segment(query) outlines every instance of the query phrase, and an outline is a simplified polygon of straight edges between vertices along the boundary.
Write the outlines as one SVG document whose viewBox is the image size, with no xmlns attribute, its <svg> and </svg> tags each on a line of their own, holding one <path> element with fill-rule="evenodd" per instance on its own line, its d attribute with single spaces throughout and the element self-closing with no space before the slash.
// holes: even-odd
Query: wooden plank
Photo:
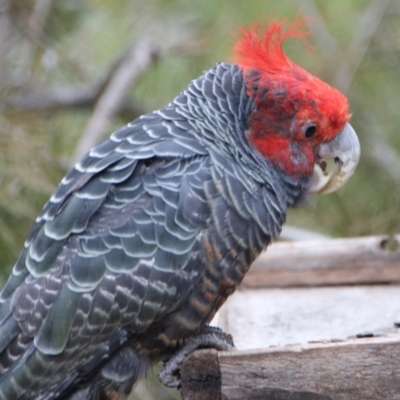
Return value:
<svg viewBox="0 0 400 400">
<path fill-rule="evenodd" d="M 389 240 L 387 236 L 372 236 L 347 239 L 335 239 L 299 242 L 280 242 L 274 244 L 254 262 L 243 281 L 241 286 L 254 288 L 263 287 L 314 286 L 321 285 L 360 284 L 394 282 L 400 282 L 400 246 L 393 252 L 386 247 Z M 393 243 L 400 243 L 400 234 L 392 239 Z"/>
<path fill-rule="evenodd" d="M 222 397 L 228 400 L 251 399 L 269 399 L 292 400 L 296 399 L 353 400 L 396 400 L 400 399 L 400 334 L 393 337 L 349 340 L 341 343 L 313 344 L 272 349 L 268 349 L 261 352 L 242 352 L 220 353 L 218 357 L 221 374 L 221 385 Z"/>
<path fill-rule="evenodd" d="M 347 340 L 342 342 L 322 343 L 271 348 L 260 351 L 219 352 L 216 360 L 216 351 L 198 350 L 187 357 L 183 364 L 182 373 L 186 378 L 182 381 L 182 400 L 219 400 L 260 399 L 282 400 L 400 400 L 400 334 L 389 337 Z M 205 379 L 206 373 L 199 377 L 197 372 L 204 369 L 208 362 L 212 364 L 219 363 L 221 393 L 217 390 L 215 385 L 210 389 Z M 197 381 L 197 388 L 188 395 L 186 384 L 191 381 Z M 186 367 L 190 363 L 194 376 L 184 375 Z M 207 391 L 207 397 L 203 397 L 203 391 Z"/>
<path fill-rule="evenodd" d="M 400 249 L 389 250 L 386 245 L 387 237 L 378 236 L 365 238 L 326 240 L 327 241 L 276 244 L 252 266 L 243 283 L 246 287 L 233 294 L 218 314 L 217 325 L 233 335 L 235 343 L 239 351 L 218 353 L 214 350 L 200 350 L 187 357 L 182 367 L 182 398 L 194 400 L 214 399 L 231 400 L 246 399 L 295 400 L 374 400 L 381 399 L 400 400 L 400 284 L 382 285 L 337 286 L 343 284 L 400 282 Z M 363 333 L 376 335 L 365 339 L 349 339 L 347 337 Z M 285 344 L 299 342 L 304 344 L 285 346 Z M 400 234 L 396 239 L 400 244 Z"/>
<path fill-rule="evenodd" d="M 221 394 L 221 379 L 218 361 L 218 352 L 214 349 L 204 349 L 204 350 L 196 352 L 194 357 L 190 356 L 186 357 L 182 365 L 181 374 L 181 378 L 182 386 L 181 391 L 182 399 L 193 400 L 209 400 L 216 399 L 220 400 Z"/>
<path fill-rule="evenodd" d="M 318 340 L 343 339 L 362 333 L 368 332 L 384 335 L 396 332 L 395 322 L 400 322 L 400 285 L 365 285 L 363 286 L 344 286 L 305 288 L 267 289 L 246 289 L 236 291 L 227 301 L 218 314 L 218 320 L 212 322 L 233 336 L 236 347 L 241 350 L 258 349 L 266 348 L 272 345 L 284 345 L 302 343 Z"/>
</svg>

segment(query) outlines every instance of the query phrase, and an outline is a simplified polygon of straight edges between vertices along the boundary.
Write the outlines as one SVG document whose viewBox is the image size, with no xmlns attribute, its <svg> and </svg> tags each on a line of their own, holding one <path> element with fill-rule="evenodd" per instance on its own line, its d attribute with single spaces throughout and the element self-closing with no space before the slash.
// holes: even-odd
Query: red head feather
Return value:
<svg viewBox="0 0 400 400">
<path fill-rule="evenodd" d="M 234 60 L 243 70 L 248 93 L 255 101 L 257 109 L 251 119 L 249 139 L 261 153 L 280 168 L 291 174 L 298 176 L 311 174 L 316 157 L 316 148 L 320 143 L 330 141 L 339 134 L 350 117 L 347 97 L 292 62 L 283 51 L 283 43 L 287 38 L 305 39 L 308 35 L 303 21 L 297 21 L 285 30 L 284 22 L 272 23 L 262 34 L 262 29 L 257 27 L 242 31 L 241 36 L 235 46 Z M 318 133 L 311 140 L 304 136 L 304 127 L 308 124 L 316 124 Z"/>
<path fill-rule="evenodd" d="M 290 38 L 305 39 L 309 34 L 306 30 L 303 22 L 299 19 L 284 32 L 285 21 L 273 23 L 269 26 L 264 35 L 260 34 L 262 28 L 256 26 L 247 30 L 243 29 L 241 32 L 242 36 L 237 42 L 234 48 L 234 55 L 233 59 L 245 70 L 252 69 L 268 73 L 290 73 L 291 68 L 296 67 L 286 55 L 283 50 L 283 44 L 286 39 Z"/>
</svg>

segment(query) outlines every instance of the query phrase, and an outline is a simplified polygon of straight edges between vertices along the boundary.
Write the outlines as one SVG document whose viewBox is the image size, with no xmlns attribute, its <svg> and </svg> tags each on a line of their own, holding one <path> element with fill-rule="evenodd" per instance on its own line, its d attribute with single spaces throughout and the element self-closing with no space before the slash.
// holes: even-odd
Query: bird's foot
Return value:
<svg viewBox="0 0 400 400">
<path fill-rule="evenodd" d="M 159 381 L 167 387 L 180 389 L 181 384 L 181 373 L 180 375 L 181 366 L 185 357 L 194 351 L 199 348 L 214 348 L 221 351 L 234 350 L 235 348 L 232 336 L 226 333 L 217 327 L 208 326 L 199 333 L 199 334 L 193 337 L 186 343 L 176 351 L 168 361 L 164 363 L 163 369 L 159 375 Z"/>
</svg>

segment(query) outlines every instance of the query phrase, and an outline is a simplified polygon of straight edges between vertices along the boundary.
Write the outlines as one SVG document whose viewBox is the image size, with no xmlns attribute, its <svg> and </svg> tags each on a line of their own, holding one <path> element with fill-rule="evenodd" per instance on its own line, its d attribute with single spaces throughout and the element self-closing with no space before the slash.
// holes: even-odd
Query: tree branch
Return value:
<svg viewBox="0 0 400 400">
<path fill-rule="evenodd" d="M 11 23 L 10 22 L 9 9 L 10 7 L 9 0 L 0 0 L 0 76 L 4 75 L 5 61 L 5 57 L 8 51 L 9 43 L 10 31 L 10 27 Z M 5 86 L 2 83 L 0 86 L 1 87 Z"/>
<path fill-rule="evenodd" d="M 19 58 L 19 73 L 22 74 L 24 80 L 27 81 L 31 78 L 32 68 L 36 54 L 37 54 L 38 48 L 46 42 L 46 36 L 44 33 L 44 29 L 46 22 L 51 10 L 53 0 L 36 0 L 31 14 L 24 28 L 30 39 L 30 41 L 26 41 L 23 47 L 24 51 Z"/>
<path fill-rule="evenodd" d="M 319 10 L 314 0 L 298 0 L 298 5 L 301 12 L 305 18 L 305 22 L 309 22 L 308 27 L 312 34 L 315 42 L 318 49 L 324 57 L 329 66 L 334 59 L 342 52 L 335 39 L 330 33 L 322 15 Z M 314 18 L 310 20 L 308 16 L 313 16 Z"/>
<path fill-rule="evenodd" d="M 73 86 L 64 86 L 53 88 L 46 90 L 42 87 L 36 88 L 30 90 L 23 85 L 18 88 L 20 93 L 9 99 L 2 105 L 6 108 L 24 111 L 52 111 L 61 109 L 83 107 L 89 107 L 93 106 L 112 78 L 116 71 L 124 60 L 127 54 L 123 56 L 119 56 L 107 69 L 100 78 L 95 81 L 88 84 L 81 84 Z M 16 86 L 9 83 L 9 87 Z"/>
<path fill-rule="evenodd" d="M 125 59 L 116 70 L 98 101 L 92 116 L 78 144 L 73 157 L 74 162 L 80 159 L 87 151 L 98 143 L 105 132 L 108 130 L 111 120 L 121 106 L 129 89 L 156 59 L 160 50 L 152 43 L 148 41 L 143 41 L 129 51 Z"/>
<path fill-rule="evenodd" d="M 371 43 L 380 25 L 391 0 L 376 0 L 369 5 L 362 15 L 358 24 L 358 28 L 347 51 L 347 62 L 340 63 L 336 72 L 334 79 L 335 86 L 339 87 L 342 91 L 347 92 L 351 85 L 357 72 L 361 65 L 367 53 Z"/>
<path fill-rule="evenodd" d="M 391 0 L 378 0 L 371 2 L 364 12 L 360 19 L 356 32 L 346 52 L 346 56 L 341 59 L 338 64 L 338 60 L 342 52 L 336 41 L 330 33 L 318 8 L 313 0 L 303 0 L 299 2 L 299 8 L 304 16 L 314 15 L 315 19 L 309 27 L 319 50 L 326 60 L 334 69 L 333 76 L 333 84 L 344 92 L 348 91 L 360 66 L 366 55 L 372 40 L 376 33 L 380 25 Z"/>
<path fill-rule="evenodd" d="M 368 134 L 366 141 L 368 148 L 368 152 L 377 164 L 381 166 L 394 181 L 398 184 L 400 184 L 400 154 L 384 140 L 384 134 L 373 112 L 371 111 L 362 115 L 365 122 L 365 131 L 374 132 L 374 135 Z"/>
</svg>

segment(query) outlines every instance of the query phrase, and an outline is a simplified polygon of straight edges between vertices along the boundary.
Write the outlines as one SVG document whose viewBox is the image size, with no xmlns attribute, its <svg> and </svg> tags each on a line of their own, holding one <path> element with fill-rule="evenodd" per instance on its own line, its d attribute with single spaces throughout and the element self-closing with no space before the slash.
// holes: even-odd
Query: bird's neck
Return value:
<svg viewBox="0 0 400 400">
<path fill-rule="evenodd" d="M 248 139 L 250 118 L 256 107 L 254 100 L 249 97 L 242 70 L 235 64 L 222 63 L 217 65 L 202 76 L 191 83 L 185 92 L 176 98 L 173 104 L 181 115 L 185 117 L 191 127 L 190 131 L 213 153 L 218 153 L 225 156 L 240 166 L 250 178 L 260 185 L 265 185 L 274 189 L 278 202 L 284 208 L 283 212 L 286 213 L 287 208 L 296 205 L 303 196 L 304 190 L 309 186 L 309 178 L 295 179 L 276 168 L 251 145 Z"/>
</svg>

